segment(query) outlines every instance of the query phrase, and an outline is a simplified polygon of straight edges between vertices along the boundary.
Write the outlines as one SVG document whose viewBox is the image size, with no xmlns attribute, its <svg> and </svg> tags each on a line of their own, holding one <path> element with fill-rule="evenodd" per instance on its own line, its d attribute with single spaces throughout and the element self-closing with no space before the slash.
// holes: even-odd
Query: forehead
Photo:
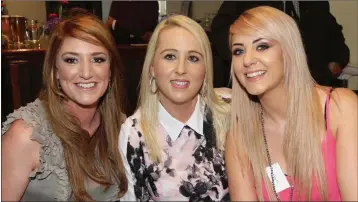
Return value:
<svg viewBox="0 0 358 202">
<path fill-rule="evenodd" d="M 185 29 L 180 27 L 171 27 L 169 28 L 163 29 L 160 34 L 158 40 L 158 49 L 167 49 L 188 50 L 195 50 L 199 52 L 203 52 L 201 50 L 201 46 L 200 41 L 196 39 L 194 35 Z"/>
<path fill-rule="evenodd" d="M 236 34 L 233 34 L 232 37 L 232 41 L 235 42 L 242 42 L 240 43 L 248 42 L 252 42 L 260 38 L 263 39 L 267 39 L 268 41 L 268 38 L 254 34 L 245 34 L 240 33 Z"/>
<path fill-rule="evenodd" d="M 106 48 L 102 46 L 93 44 L 80 39 L 79 39 L 72 37 L 66 37 L 63 42 L 59 51 L 60 52 L 73 52 L 87 54 L 85 53 L 102 52 L 108 54 L 108 52 Z"/>
<path fill-rule="evenodd" d="M 232 45 L 236 43 L 237 44 L 251 44 L 255 43 L 259 41 L 263 41 L 268 42 L 275 44 L 281 44 L 280 41 L 278 41 L 272 38 L 271 36 L 259 34 L 245 34 L 239 33 L 237 34 L 233 34 L 231 40 Z"/>
</svg>

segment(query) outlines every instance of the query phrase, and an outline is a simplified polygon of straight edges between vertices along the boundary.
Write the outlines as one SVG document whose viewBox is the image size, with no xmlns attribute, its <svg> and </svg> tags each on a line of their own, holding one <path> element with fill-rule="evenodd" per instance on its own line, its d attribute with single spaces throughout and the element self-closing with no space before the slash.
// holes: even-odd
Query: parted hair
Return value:
<svg viewBox="0 0 358 202">
<path fill-rule="evenodd" d="M 126 193 L 128 186 L 127 179 L 124 170 L 123 162 L 118 147 L 118 139 L 121 124 L 123 123 L 125 116 L 121 113 L 122 107 L 122 102 L 121 97 L 123 96 L 122 85 L 122 76 L 121 71 L 123 67 L 113 39 L 109 31 L 98 18 L 93 15 L 81 12 L 66 19 L 57 24 L 51 34 L 48 47 L 45 58 L 43 73 L 43 88 L 40 94 L 40 99 L 44 101 L 48 117 L 51 123 L 54 134 L 61 140 L 64 150 L 64 156 L 67 167 L 68 173 L 74 196 L 77 201 L 89 201 L 93 200 L 87 192 L 85 188 L 86 177 L 106 187 L 116 183 L 119 187 L 118 198 Z M 69 99 L 57 84 L 56 74 L 57 70 L 56 63 L 56 56 L 65 39 L 69 37 L 73 37 L 95 45 L 101 46 L 107 49 L 109 53 L 111 73 L 109 87 L 105 93 L 99 100 L 98 107 L 101 117 L 101 123 L 95 134 L 90 138 L 88 132 L 82 129 L 78 119 L 65 110 L 64 103 Z"/>
<path fill-rule="evenodd" d="M 153 63 L 154 57 L 158 47 L 158 43 L 160 35 L 163 30 L 175 27 L 183 28 L 189 32 L 198 40 L 204 59 L 206 69 L 206 73 L 202 88 L 198 94 L 205 95 L 201 97 L 201 101 L 209 108 L 212 113 L 213 119 L 213 125 L 215 130 L 217 147 L 220 151 L 224 149 L 226 134 L 229 128 L 230 120 L 230 105 L 220 99 L 218 95 L 214 92 L 213 83 L 213 70 L 212 53 L 209 40 L 203 28 L 195 21 L 183 15 L 171 15 L 159 23 L 155 29 L 149 42 L 141 76 L 140 91 L 138 106 L 140 108 L 142 133 L 144 137 L 146 145 L 149 150 L 149 157 L 155 162 L 160 162 L 162 158 L 161 155 L 161 146 L 158 141 L 156 130 L 159 122 L 158 120 L 159 98 L 158 93 L 153 94 L 151 91 L 150 78 L 151 80 L 150 67 Z"/>
<path fill-rule="evenodd" d="M 232 36 L 235 34 L 247 34 L 269 39 L 278 42 L 282 48 L 284 64 L 284 87 L 287 93 L 288 99 L 284 137 L 283 151 L 288 167 L 288 173 L 299 183 L 294 185 L 299 194 L 304 194 L 305 200 L 310 200 L 312 184 L 312 178 L 315 177 L 322 200 L 327 200 L 327 192 L 325 170 L 321 149 L 321 141 L 324 128 L 324 121 L 319 97 L 315 87 L 315 83 L 311 76 L 308 68 L 306 56 L 299 29 L 294 20 L 289 16 L 280 10 L 266 6 L 260 6 L 246 11 L 230 26 L 229 43 L 232 44 Z M 256 191 L 260 201 L 264 200 L 263 199 L 261 184 L 263 178 L 271 201 L 276 199 L 273 194 L 273 189 L 265 171 L 265 167 L 269 165 L 263 137 L 260 120 L 261 107 L 257 97 L 249 95 L 245 89 L 239 82 L 232 69 L 231 76 L 233 79 L 232 96 L 232 129 L 235 141 L 236 147 L 243 149 L 249 159 L 251 168 L 255 179 Z M 245 161 L 242 155 L 238 155 L 241 161 Z"/>
</svg>

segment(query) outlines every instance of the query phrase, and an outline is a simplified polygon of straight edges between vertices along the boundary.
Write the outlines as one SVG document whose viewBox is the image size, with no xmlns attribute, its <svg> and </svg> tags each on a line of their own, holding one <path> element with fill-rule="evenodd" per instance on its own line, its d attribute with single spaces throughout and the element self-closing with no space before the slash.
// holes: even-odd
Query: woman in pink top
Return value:
<svg viewBox="0 0 358 202">
<path fill-rule="evenodd" d="M 232 129 L 227 137 L 226 152 L 225 156 L 227 167 L 231 200 L 261 200 L 295 201 L 300 200 L 350 200 L 357 201 L 357 121 L 357 97 L 351 90 L 340 88 L 332 91 L 327 87 L 317 85 L 312 78 L 308 68 L 304 49 L 299 30 L 293 19 L 279 10 L 265 6 L 248 9 L 232 25 L 230 29 L 230 46 L 232 53 L 232 76 L 233 80 L 232 99 Z"/>
</svg>

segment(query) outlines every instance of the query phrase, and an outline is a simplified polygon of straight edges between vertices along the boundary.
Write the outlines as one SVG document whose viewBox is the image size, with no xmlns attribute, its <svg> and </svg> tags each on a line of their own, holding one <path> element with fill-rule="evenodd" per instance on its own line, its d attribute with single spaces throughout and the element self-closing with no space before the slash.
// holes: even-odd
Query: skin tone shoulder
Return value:
<svg viewBox="0 0 358 202">
<path fill-rule="evenodd" d="M 108 86 L 110 75 L 110 64 L 108 51 L 103 47 L 94 45 L 72 37 L 68 37 L 64 41 L 62 46 L 57 54 L 56 61 L 57 72 L 56 76 L 63 92 L 69 97 L 69 101 L 65 103 L 66 109 L 80 120 L 82 128 L 93 134 L 99 125 L 100 121 L 100 116 L 97 110 L 97 106 L 99 99 L 106 91 Z M 28 177 L 31 172 L 40 166 L 39 158 L 40 146 L 38 142 L 31 140 L 32 128 L 27 126 L 23 120 L 16 120 L 2 137 L 2 184 L 7 186 L 2 186 L 2 200 L 7 201 L 16 201 L 20 200 L 29 182 Z"/>
<path fill-rule="evenodd" d="M 286 174 L 287 167 L 285 159 L 281 149 L 283 141 L 284 127 L 286 122 L 285 117 L 287 97 L 285 97 L 284 78 L 285 71 L 284 70 L 283 51 L 279 42 L 266 38 L 250 35 L 246 35 L 234 34 L 232 40 L 232 44 L 231 49 L 233 57 L 232 61 L 234 73 L 242 86 L 246 89 L 249 94 L 258 96 L 265 112 L 265 122 L 267 126 L 266 130 L 268 146 L 271 154 L 272 162 L 279 162 L 282 169 Z M 342 200 L 358 201 L 357 190 L 357 158 L 357 142 L 358 104 L 357 97 L 351 90 L 342 88 L 336 88 L 331 95 L 330 118 L 332 135 L 336 140 L 336 162 L 337 182 L 339 187 Z M 230 192 L 231 200 L 257 200 L 253 174 L 248 161 L 240 164 L 237 158 L 233 153 L 239 153 L 241 158 L 248 159 L 243 152 L 233 144 L 229 144 L 234 141 L 233 134 L 229 133 L 227 140 L 226 153 L 226 158 L 230 189 L 235 191 Z M 318 92 L 322 105 L 322 114 L 324 114 L 324 107 L 325 101 L 329 88 L 317 85 L 314 89 Z"/>
<path fill-rule="evenodd" d="M 183 28 L 177 27 L 164 28 L 159 36 L 157 49 L 155 53 L 153 65 L 150 68 L 151 75 L 156 79 L 156 83 L 158 87 L 159 99 L 164 108 L 174 117 L 182 122 L 186 122 L 190 117 L 195 108 L 195 106 L 200 89 L 204 81 L 206 71 L 204 62 L 203 53 L 200 48 L 200 44 L 191 33 Z"/>
</svg>

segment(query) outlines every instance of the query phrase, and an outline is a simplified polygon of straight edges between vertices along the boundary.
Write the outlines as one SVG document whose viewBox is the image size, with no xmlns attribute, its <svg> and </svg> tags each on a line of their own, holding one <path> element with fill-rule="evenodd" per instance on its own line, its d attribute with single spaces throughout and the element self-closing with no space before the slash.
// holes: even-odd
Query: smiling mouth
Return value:
<svg viewBox="0 0 358 202">
<path fill-rule="evenodd" d="M 78 87 L 86 89 L 92 88 L 97 84 L 94 82 L 90 83 L 76 83 L 76 84 Z"/>
<path fill-rule="evenodd" d="M 245 74 L 247 78 L 253 78 L 259 76 L 260 76 L 266 73 L 266 71 L 258 71 L 254 72 Z"/>
<path fill-rule="evenodd" d="M 184 81 L 172 80 L 171 82 L 173 87 L 178 88 L 187 88 L 189 86 L 190 82 L 188 81 Z"/>
</svg>

